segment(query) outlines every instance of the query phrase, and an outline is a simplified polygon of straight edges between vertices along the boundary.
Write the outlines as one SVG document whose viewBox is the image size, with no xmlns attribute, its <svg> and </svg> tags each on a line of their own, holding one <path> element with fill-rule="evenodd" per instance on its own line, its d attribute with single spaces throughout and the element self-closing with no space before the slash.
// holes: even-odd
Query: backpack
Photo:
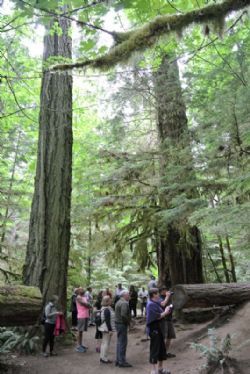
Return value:
<svg viewBox="0 0 250 374">
<path fill-rule="evenodd" d="M 43 326 L 45 324 L 46 318 L 45 312 L 44 310 L 43 315 L 41 318 L 40 322 Z"/>
<path fill-rule="evenodd" d="M 44 307 L 43 316 L 41 318 L 40 322 L 43 326 L 44 325 L 47 318 L 45 313 L 45 309 Z M 52 307 L 50 307 L 49 314 L 51 311 Z"/>
<path fill-rule="evenodd" d="M 101 318 L 101 312 L 102 311 L 98 310 L 95 315 L 95 323 L 97 327 L 101 326 L 102 323 Z"/>
</svg>

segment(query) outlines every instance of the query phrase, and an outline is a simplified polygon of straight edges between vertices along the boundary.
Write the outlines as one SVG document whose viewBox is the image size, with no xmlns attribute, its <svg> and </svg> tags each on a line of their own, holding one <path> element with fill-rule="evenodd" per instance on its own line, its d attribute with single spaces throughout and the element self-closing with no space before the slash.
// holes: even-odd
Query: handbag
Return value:
<svg viewBox="0 0 250 374">
<path fill-rule="evenodd" d="M 104 321 L 98 328 L 99 331 L 104 332 L 108 332 L 108 330 L 106 322 Z"/>
</svg>

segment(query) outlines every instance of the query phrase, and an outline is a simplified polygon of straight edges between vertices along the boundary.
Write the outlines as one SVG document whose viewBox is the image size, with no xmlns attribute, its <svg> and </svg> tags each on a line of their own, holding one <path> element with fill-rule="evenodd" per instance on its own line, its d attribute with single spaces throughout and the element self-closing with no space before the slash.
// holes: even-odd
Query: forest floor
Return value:
<svg viewBox="0 0 250 374">
<path fill-rule="evenodd" d="M 54 357 L 45 358 L 39 354 L 32 356 L 23 356 L 15 358 L 19 364 L 17 369 L 8 373 L 23 374 L 80 374 L 84 373 L 89 374 L 119 374 L 125 371 L 132 374 L 146 373 L 150 373 L 150 366 L 148 362 L 149 352 L 149 342 L 146 338 L 145 333 L 145 326 L 142 320 L 138 319 L 134 327 L 129 333 L 127 355 L 127 360 L 134 366 L 131 368 L 118 368 L 113 364 L 100 364 L 99 359 L 99 354 L 95 352 L 95 327 L 90 327 L 85 336 L 84 344 L 89 347 L 87 353 L 77 353 L 72 345 L 65 347 L 59 342 L 56 343 L 58 356 Z M 166 361 L 165 365 L 172 374 L 198 374 L 201 367 L 205 361 L 201 354 L 190 347 L 190 343 L 198 340 L 199 343 L 208 345 L 208 339 L 206 333 L 210 323 L 194 324 L 183 324 L 176 322 L 176 327 L 177 339 L 174 340 L 171 348 L 171 352 L 176 354 L 176 358 L 172 358 Z M 250 369 L 250 302 L 236 310 L 234 314 L 229 314 L 223 324 L 216 327 L 216 332 L 219 340 L 230 333 L 232 337 L 232 349 L 230 356 L 236 359 L 239 366 L 237 370 L 231 372 L 237 374 L 250 374 Z M 110 359 L 115 360 L 115 347 L 116 339 L 113 335 L 110 351 Z"/>
</svg>

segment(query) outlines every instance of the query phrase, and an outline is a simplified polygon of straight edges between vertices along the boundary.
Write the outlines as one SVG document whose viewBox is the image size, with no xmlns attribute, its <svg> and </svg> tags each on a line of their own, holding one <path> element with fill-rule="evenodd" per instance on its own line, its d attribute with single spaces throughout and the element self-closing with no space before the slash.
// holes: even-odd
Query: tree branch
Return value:
<svg viewBox="0 0 250 374">
<path fill-rule="evenodd" d="M 89 66 L 95 68 L 106 70 L 122 62 L 126 62 L 131 56 L 135 52 L 141 51 L 154 45 L 161 36 L 170 34 L 174 32 L 179 32 L 179 33 L 193 23 L 197 23 L 202 24 L 213 21 L 215 22 L 226 16 L 233 11 L 237 11 L 250 5 L 250 0 L 224 0 L 224 3 L 218 3 L 188 12 L 184 14 L 168 15 L 158 16 L 140 28 L 134 30 L 126 33 L 112 33 L 116 44 L 107 54 L 92 60 L 88 60 L 69 64 L 59 64 L 51 68 L 51 70 L 66 70 L 76 68 L 81 68 Z"/>
<path fill-rule="evenodd" d="M 60 16 L 63 16 L 67 14 L 67 15 L 75 13 L 81 10 L 84 10 L 107 2 L 107 0 L 97 0 L 87 5 L 84 5 L 80 7 L 74 9 L 61 14 Z"/>
<path fill-rule="evenodd" d="M 46 13 L 54 17 L 59 18 L 61 17 L 77 23 L 78 25 L 87 27 L 100 31 L 104 32 L 114 37 L 114 33 L 110 31 L 104 29 L 98 26 L 96 26 L 87 22 L 81 21 L 78 20 L 72 17 L 66 15 L 66 13 L 62 14 L 56 13 L 47 9 L 42 7 L 38 7 L 29 3 L 29 2 L 22 0 L 18 0 L 21 1 L 23 4 L 28 5 L 28 6 Z"/>
</svg>

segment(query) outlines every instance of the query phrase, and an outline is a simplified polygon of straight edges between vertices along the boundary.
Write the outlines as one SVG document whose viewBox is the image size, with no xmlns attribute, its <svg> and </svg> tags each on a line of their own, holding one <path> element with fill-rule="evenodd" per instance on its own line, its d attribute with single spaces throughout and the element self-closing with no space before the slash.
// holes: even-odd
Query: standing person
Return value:
<svg viewBox="0 0 250 374">
<path fill-rule="evenodd" d="M 101 344 L 103 336 L 102 332 L 98 330 L 101 323 L 101 313 L 102 303 L 103 291 L 100 291 L 97 296 L 96 300 L 94 304 L 94 310 L 95 320 L 96 330 L 95 334 L 96 346 L 96 352 L 99 353 L 100 353 Z"/>
<path fill-rule="evenodd" d="M 102 324 L 99 328 L 99 330 L 103 333 L 102 344 L 101 342 L 100 362 L 103 363 L 107 364 L 112 363 L 112 361 L 108 359 L 108 353 L 112 336 L 114 331 L 115 331 L 115 314 L 111 306 L 112 300 L 109 295 L 105 295 L 102 300 L 101 319 Z"/>
<path fill-rule="evenodd" d="M 108 289 L 110 288 L 106 288 L 105 291 L 106 291 L 106 295 L 110 296 L 111 300 L 112 298 L 112 292 Z"/>
<path fill-rule="evenodd" d="M 138 296 L 140 301 L 141 307 L 141 315 L 143 318 L 144 309 L 146 313 L 146 308 L 148 296 L 148 291 L 144 289 L 146 288 L 145 287 L 141 287 L 143 288 L 139 291 Z"/>
<path fill-rule="evenodd" d="M 171 311 L 171 307 L 166 307 L 164 312 L 160 304 L 159 293 L 158 288 L 153 288 L 149 290 L 149 302 L 147 303 L 146 314 L 147 331 L 149 335 L 150 339 L 150 356 L 149 360 L 152 365 L 152 369 L 151 374 L 171 374 L 170 372 L 163 368 L 163 360 L 167 359 L 166 349 L 165 345 L 163 332 L 164 328 L 164 324 L 163 320 Z"/>
<path fill-rule="evenodd" d="M 136 317 L 137 315 L 137 308 L 138 294 L 136 290 L 135 289 L 134 285 L 131 285 L 130 288 L 129 293 L 130 297 L 129 301 L 129 305 L 131 316 L 132 318 L 132 311 L 133 313 L 133 317 Z"/>
<path fill-rule="evenodd" d="M 127 340 L 128 340 L 127 333 L 128 335 L 128 329 L 130 322 L 129 296 L 129 290 L 124 290 L 120 292 L 120 297 L 115 306 L 115 323 L 117 334 L 117 339 L 116 362 L 116 366 L 123 367 L 132 367 L 132 365 L 127 362 L 126 359 Z"/>
<path fill-rule="evenodd" d="M 116 305 L 116 303 L 119 299 L 122 291 L 125 289 L 123 288 L 121 283 L 118 283 L 116 288 L 115 291 L 115 298 L 114 302 Z"/>
<path fill-rule="evenodd" d="M 44 357 L 48 357 L 48 353 L 46 351 L 47 346 L 49 343 L 50 352 L 50 356 L 53 356 L 57 354 L 53 352 L 54 344 L 54 333 L 57 315 L 62 315 L 63 313 L 57 309 L 58 305 L 58 297 L 57 295 L 53 295 L 50 299 L 48 303 L 45 308 L 45 313 L 44 336 L 43 345 L 42 349 Z"/>
<path fill-rule="evenodd" d="M 89 315 L 90 303 L 89 305 L 87 298 L 83 295 L 85 294 L 84 289 L 80 287 L 77 291 L 77 296 L 76 301 L 77 309 L 78 321 L 77 330 L 78 328 L 77 344 L 76 351 L 79 352 L 86 352 L 87 348 L 88 347 L 84 346 L 82 342 L 83 338 L 83 332 L 88 330 L 88 325 Z"/>
<path fill-rule="evenodd" d="M 157 288 L 157 282 L 155 276 L 151 275 L 150 278 L 150 280 L 148 284 L 148 290 L 150 290 L 152 288 Z"/>
<path fill-rule="evenodd" d="M 76 302 L 77 292 L 76 294 L 77 288 L 75 288 L 73 292 L 73 294 L 71 298 L 71 308 L 72 324 L 72 330 L 77 330 L 77 309 Z"/>
<path fill-rule="evenodd" d="M 171 340 L 176 338 L 175 330 L 174 327 L 172 319 L 173 317 L 173 308 L 171 308 L 171 312 L 164 318 L 164 337 L 166 348 L 167 354 L 167 358 L 171 358 L 176 357 L 176 355 L 170 352 L 169 353 L 169 349 L 171 344 Z M 172 293 L 171 293 L 166 286 L 164 286 L 160 288 L 160 293 L 161 305 L 163 309 L 171 304 L 172 304 Z"/>
<path fill-rule="evenodd" d="M 87 299 L 87 300 L 90 305 L 89 314 L 90 314 L 89 317 L 89 326 L 93 326 L 95 325 L 94 321 L 93 308 L 93 300 L 92 287 L 88 287 L 86 293 L 85 291 L 85 295 L 84 295 Z"/>
</svg>

